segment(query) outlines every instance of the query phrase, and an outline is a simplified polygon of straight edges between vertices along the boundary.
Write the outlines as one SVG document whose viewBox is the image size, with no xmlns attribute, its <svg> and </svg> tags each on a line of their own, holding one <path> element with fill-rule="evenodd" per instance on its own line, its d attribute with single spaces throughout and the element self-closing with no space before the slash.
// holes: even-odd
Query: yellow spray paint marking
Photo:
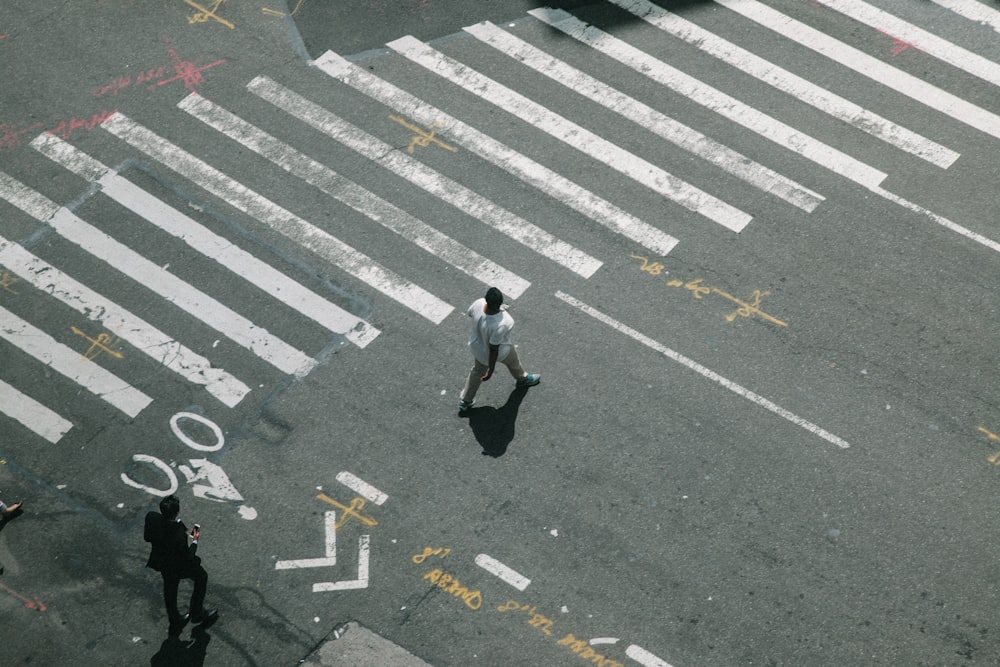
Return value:
<svg viewBox="0 0 1000 667">
<path fill-rule="evenodd" d="M 990 440 L 1000 441 L 1000 435 L 994 434 L 981 426 L 977 429 L 986 435 Z M 1000 450 L 994 454 L 988 457 L 987 460 L 991 463 L 995 465 L 1000 465 Z"/>
<path fill-rule="evenodd" d="M 16 295 L 19 293 L 9 288 L 11 285 L 19 279 L 15 276 L 5 271 L 0 271 L 0 287 L 6 291 Z"/>
<path fill-rule="evenodd" d="M 91 344 L 83 356 L 88 360 L 93 360 L 102 353 L 106 353 L 117 359 L 122 359 L 124 355 L 120 352 L 112 349 L 109 346 L 117 342 L 117 339 L 105 332 L 100 333 L 95 339 L 88 336 L 82 331 L 74 326 L 71 326 L 71 331 L 87 340 Z"/>
<path fill-rule="evenodd" d="M 282 16 L 286 15 L 283 12 L 275 10 L 266 7 L 262 7 L 262 12 L 274 16 Z M 303 4 L 304 0 L 299 0 L 295 6 L 288 14 L 290 16 L 295 16 L 302 4 Z"/>
<path fill-rule="evenodd" d="M 334 526 L 334 530 L 339 530 L 345 521 L 352 517 L 356 518 L 363 524 L 367 526 L 375 526 L 379 524 L 375 519 L 361 515 L 357 512 L 365 507 L 365 499 L 360 497 L 354 497 L 348 506 L 343 505 L 325 494 L 321 493 L 316 497 L 342 510 L 339 517 Z"/>
<path fill-rule="evenodd" d="M 690 291 L 695 298 L 701 300 L 705 295 L 714 294 L 730 301 L 738 306 L 736 310 L 725 316 L 726 321 L 733 322 L 737 317 L 752 318 L 756 316 L 783 327 L 787 327 L 787 323 L 772 316 L 760 309 L 760 303 L 763 297 L 770 295 L 769 291 L 756 289 L 752 291 L 752 295 L 749 300 L 743 300 L 715 287 L 704 285 L 704 279 L 698 278 L 686 282 L 681 280 L 674 279 L 665 281 L 666 285 L 672 287 L 682 287 Z M 640 260 L 644 263 L 639 269 L 655 276 L 661 275 L 664 271 L 665 267 L 662 263 L 650 261 L 647 257 L 632 254 L 631 258 Z"/>
<path fill-rule="evenodd" d="M 216 13 L 221 5 L 226 0 L 215 0 L 210 9 L 192 0 L 184 0 L 184 2 L 198 11 L 188 18 L 189 25 L 196 23 L 205 23 L 211 19 L 231 29 L 235 27 L 233 23 L 220 17 Z"/>
<path fill-rule="evenodd" d="M 402 125 L 413 132 L 415 136 L 411 140 L 407 150 L 408 154 L 413 154 L 416 146 L 426 147 L 433 143 L 446 150 L 453 152 L 457 152 L 457 148 L 442 141 L 436 137 L 436 128 L 441 125 L 440 121 L 436 121 L 431 127 L 430 131 L 425 130 L 401 117 L 393 115 L 389 115 L 390 119 Z"/>
</svg>

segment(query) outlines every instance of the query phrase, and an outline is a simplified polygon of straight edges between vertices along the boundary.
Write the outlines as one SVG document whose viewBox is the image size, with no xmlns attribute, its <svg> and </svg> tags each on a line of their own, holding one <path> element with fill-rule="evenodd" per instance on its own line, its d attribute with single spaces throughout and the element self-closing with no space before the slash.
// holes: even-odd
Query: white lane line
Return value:
<svg viewBox="0 0 1000 667">
<path fill-rule="evenodd" d="M 985 81 L 1000 86 L 1000 66 L 986 58 L 958 46 L 938 36 L 860 0 L 817 0 L 821 4 L 893 37 L 903 40 L 924 52 Z"/>
<path fill-rule="evenodd" d="M 181 101 L 177 106 L 206 124 L 341 202 L 472 277 L 488 285 L 496 285 L 516 298 L 526 290 L 530 283 L 454 240 L 418 219 L 281 141 L 196 93 L 192 93 Z"/>
<path fill-rule="evenodd" d="M 333 509 L 325 512 L 324 524 L 325 536 L 325 557 L 289 560 L 280 560 L 275 563 L 275 570 L 298 569 L 332 566 L 336 564 L 336 513 Z"/>
<path fill-rule="evenodd" d="M 53 134 L 43 133 L 30 143 L 34 148 L 64 167 L 91 182 L 97 183 L 104 194 L 157 227 L 183 241 L 191 247 L 332 332 L 343 335 L 352 343 L 363 348 L 379 335 L 379 330 L 308 289 L 258 258 L 212 232 L 189 217 L 158 199 L 103 164 Z"/>
<path fill-rule="evenodd" d="M 880 188 L 873 188 L 872 192 L 909 210 L 922 214 L 938 224 L 986 247 L 996 252 L 1000 252 L 1000 243 L 984 236 L 899 196 Z"/>
<path fill-rule="evenodd" d="M 53 444 L 57 442 L 72 428 L 73 424 L 45 406 L 24 394 L 0 379 L 0 412 L 15 420 L 31 431 Z"/>
<path fill-rule="evenodd" d="M 753 392 L 663 345 L 620 322 L 563 292 L 559 291 L 554 296 L 570 305 L 654 350 L 740 396 L 770 411 L 828 441 L 842 448 L 848 448 L 850 444 L 838 437 L 788 411 L 767 399 Z"/>
<path fill-rule="evenodd" d="M 719 4 L 781 35 L 831 59 L 838 65 L 846 67 L 903 95 L 911 98 L 956 120 L 1000 139 L 1000 116 L 981 108 L 837 40 L 822 32 L 778 12 L 755 0 L 714 0 Z"/>
<path fill-rule="evenodd" d="M 64 207 L 57 207 L 56 213 L 48 218 L 36 218 L 79 247 L 163 298 L 170 303 L 209 326 L 285 373 L 299 377 L 307 375 L 316 365 L 316 361 L 206 294 L 81 219 Z M 23 210 L 38 211 L 58 205 L 36 192 L 33 196 L 39 201 Z M 5 197 L 4 192 L 0 190 L 0 197 Z"/>
<path fill-rule="evenodd" d="M 813 211 L 825 198 L 821 195 L 732 149 L 594 78 L 563 61 L 554 58 L 543 51 L 488 22 L 462 28 L 480 40 L 525 65 L 684 149 L 704 159 L 725 171 L 807 212 Z M 549 9 L 528 11 L 534 16 L 544 15 L 548 18 L 555 18 L 559 14 L 570 17 L 565 11 Z"/>
<path fill-rule="evenodd" d="M 439 135 L 446 135 L 470 151 L 608 229 L 662 255 L 668 254 L 677 244 L 678 240 L 574 183 L 561 175 L 418 98 L 375 76 L 331 51 L 327 51 L 312 64 L 325 73 L 427 127 L 437 126 Z"/>
<path fill-rule="evenodd" d="M 34 358 L 71 380 L 130 417 L 135 417 L 151 403 L 153 399 L 96 363 L 85 359 L 81 353 L 59 342 L 48 334 L 4 308 L 0 306 L 0 336 Z"/>
<path fill-rule="evenodd" d="M 342 471 L 336 475 L 336 480 L 366 499 L 380 506 L 388 499 L 388 496 L 375 487 L 347 471 Z"/>
<path fill-rule="evenodd" d="M 351 580 L 335 582 L 323 582 L 313 584 L 313 592 L 324 592 L 342 590 L 355 590 L 367 588 L 369 580 L 370 540 L 370 535 L 362 535 L 359 539 L 358 578 L 355 580 Z"/>
<path fill-rule="evenodd" d="M 670 664 L 643 648 L 633 644 L 626 648 L 626 656 L 646 667 L 671 667 Z"/>
<path fill-rule="evenodd" d="M 311 251 L 404 306 L 411 309 L 436 324 L 444 320 L 454 307 L 382 266 L 369 257 L 234 180 L 206 163 L 121 114 L 117 113 L 100 125 L 104 129 L 167 166 L 232 206 Z"/>
<path fill-rule="evenodd" d="M 943 168 L 947 168 L 957 160 L 960 154 L 868 110 L 705 30 L 699 26 L 646 0 L 608 0 L 658 28 L 750 75 L 834 117 L 895 147 Z M 545 10 L 532 10 L 530 14 Z"/>
<path fill-rule="evenodd" d="M 138 317 L 65 274 L 15 243 L 0 236 L 0 264 L 40 290 L 54 297 L 92 321 L 97 322 L 141 352 L 193 383 L 205 386 L 206 390 L 228 407 L 234 407 L 250 392 L 249 387 L 222 369 L 213 368 L 208 360 Z M 20 189 L 23 196 L 31 190 L 0 171 L 0 196 L 6 199 L 9 192 Z M 42 205 L 38 199 L 25 196 L 21 199 L 28 199 Z M 58 207 L 50 212 L 50 216 L 58 213 Z"/>
<path fill-rule="evenodd" d="M 323 133 L 480 221 L 540 254 L 584 277 L 591 277 L 603 263 L 547 232 L 384 142 L 356 127 L 309 100 L 261 75 L 246 85 L 252 92 Z M 522 291 L 528 286 L 525 281 Z M 489 284 L 499 284 L 494 280 Z"/>
<path fill-rule="evenodd" d="M 968 19 L 979 23 L 991 26 L 995 32 L 1000 33 L 1000 11 L 995 10 L 983 3 L 972 0 L 931 0 L 931 1 Z"/>
<path fill-rule="evenodd" d="M 544 13 L 535 14 L 541 20 L 625 65 L 731 121 L 825 168 L 867 187 L 878 186 L 888 175 L 752 107 L 609 34 L 585 23 L 564 12 L 559 12 L 551 16 Z"/>
<path fill-rule="evenodd" d="M 490 556 L 486 554 L 478 554 L 475 558 L 475 563 L 480 567 L 520 591 L 524 591 L 530 583 L 530 580 L 504 564 Z"/>
<path fill-rule="evenodd" d="M 606 140 L 507 87 L 439 52 L 410 35 L 386 44 L 392 49 L 431 72 L 437 74 L 598 161 L 623 174 L 666 198 L 735 232 L 740 232 L 751 220 L 752 216 L 688 183 L 645 160 Z"/>
</svg>

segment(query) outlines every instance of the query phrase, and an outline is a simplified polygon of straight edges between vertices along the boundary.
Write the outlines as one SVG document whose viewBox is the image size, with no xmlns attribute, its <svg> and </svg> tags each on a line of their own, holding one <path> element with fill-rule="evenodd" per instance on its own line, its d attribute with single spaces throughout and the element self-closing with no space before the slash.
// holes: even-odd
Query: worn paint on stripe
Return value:
<svg viewBox="0 0 1000 667">
<path fill-rule="evenodd" d="M 9 240 L 0 237 L 0 264 L 40 290 L 49 294 L 85 316 L 89 320 L 100 323 L 108 330 L 137 349 L 193 383 L 205 386 L 206 390 L 228 407 L 235 407 L 251 389 L 222 369 L 213 368 L 208 360 L 129 312 Z M 29 190 L 22 184 L 0 171 L 0 196 L 7 200 L 7 194 L 13 189 Z"/>
<path fill-rule="evenodd" d="M 642 74 L 731 121 L 754 132 L 786 149 L 790 150 L 825 168 L 867 187 L 875 187 L 886 178 L 886 174 L 772 117 L 693 77 L 609 34 L 566 14 L 565 18 L 548 23 L 554 27 Z"/>
<path fill-rule="evenodd" d="M 897 148 L 943 168 L 949 167 L 961 155 L 954 151 L 893 122 L 764 59 L 647 0 L 608 0 L 656 27 L 670 34 L 775 88 Z M 530 14 L 549 10 L 531 10 Z"/>
<path fill-rule="evenodd" d="M 362 480 L 350 472 L 342 471 L 336 475 L 336 480 L 350 489 L 359 495 L 380 506 L 388 499 L 388 496 L 372 485 Z"/>
<path fill-rule="evenodd" d="M 20 423 L 29 430 L 53 444 L 57 443 L 72 427 L 72 423 L 40 403 L 0 379 L 0 412 Z"/>
<path fill-rule="evenodd" d="M 556 297 L 574 307 L 672 360 L 700 374 L 704 377 L 799 426 L 824 439 L 842 448 L 848 448 L 849 444 L 844 440 L 801 418 L 763 397 L 753 392 L 663 345 L 584 303 L 560 291 L 555 294 Z"/>
<path fill-rule="evenodd" d="M 403 90 L 375 76 L 331 51 L 327 51 L 312 64 L 322 71 L 372 98 L 429 127 L 436 126 L 439 135 L 446 134 L 468 150 L 608 229 L 662 255 L 668 254 L 679 242 L 676 238 L 658 229 L 574 183 L 561 175 Z"/>
<path fill-rule="evenodd" d="M 524 591 L 530 583 L 531 580 L 494 558 L 486 554 L 478 554 L 475 558 L 475 563 L 480 567 L 520 591 Z"/>
<path fill-rule="evenodd" d="M 257 95 L 383 167 L 540 254 L 584 277 L 591 277 L 603 263 L 489 200 L 340 118 L 305 98 L 265 77 L 257 77 L 246 86 Z M 521 292 L 527 287 L 526 281 L 522 281 Z"/>
<path fill-rule="evenodd" d="M 970 74 L 1000 87 L 1000 66 L 984 57 L 952 43 L 934 34 L 860 0 L 817 0 L 822 5 L 828 7 L 868 26 L 902 40 L 926 53 Z"/>
<path fill-rule="evenodd" d="M 469 33 L 520 63 L 525 65 L 684 149 L 706 160 L 730 174 L 807 212 L 811 212 L 824 200 L 823 196 L 716 141 L 602 82 L 489 23 L 485 22 L 464 28 Z M 545 13 L 549 17 L 558 13 L 570 16 L 561 10 L 532 10 L 529 14 Z"/>
<path fill-rule="evenodd" d="M 48 334 L 4 308 L 0 307 L 0 336 L 34 358 L 82 387 L 130 417 L 135 417 L 151 403 L 153 399 L 96 363 L 86 361 L 80 353 L 61 343 Z"/>
<path fill-rule="evenodd" d="M 994 31 L 1000 33 L 1000 12 L 982 3 L 969 0 L 930 0 L 940 6 L 950 10 L 970 20 L 991 26 Z"/>
<path fill-rule="evenodd" d="M 152 157 L 239 210 L 304 247 L 404 306 L 437 324 L 450 314 L 454 307 L 377 263 L 371 258 L 243 185 L 194 156 L 119 113 L 102 123 L 102 128 Z"/>
<path fill-rule="evenodd" d="M 733 231 L 739 232 L 748 224 L 752 216 L 713 196 L 540 105 L 511 89 L 456 61 L 414 38 L 408 36 L 391 42 L 386 45 L 429 71 L 443 77 L 596 160 L 629 177 L 664 197 Z"/>
<path fill-rule="evenodd" d="M 496 285 L 516 298 L 526 290 L 530 283 L 454 240 L 399 208 L 293 148 L 207 99 L 192 93 L 177 105 L 206 124 L 271 161 L 291 174 L 304 180 L 318 189 L 387 228 L 443 261 L 488 285 Z"/>
<path fill-rule="evenodd" d="M 831 59 L 838 65 L 846 67 L 901 94 L 911 98 L 956 120 L 1000 139 L 1000 117 L 888 64 L 837 40 L 822 32 L 789 17 L 755 0 L 714 0 L 719 4 L 799 44 Z"/>
<path fill-rule="evenodd" d="M 378 336 L 379 330 L 308 289 L 268 264 L 222 237 L 215 234 L 186 215 L 163 202 L 103 164 L 52 134 L 44 133 L 31 142 L 32 146 L 59 164 L 89 181 L 97 183 L 105 195 L 186 244 L 285 304 L 333 332 L 342 335 L 358 347 L 365 347 Z"/>
</svg>

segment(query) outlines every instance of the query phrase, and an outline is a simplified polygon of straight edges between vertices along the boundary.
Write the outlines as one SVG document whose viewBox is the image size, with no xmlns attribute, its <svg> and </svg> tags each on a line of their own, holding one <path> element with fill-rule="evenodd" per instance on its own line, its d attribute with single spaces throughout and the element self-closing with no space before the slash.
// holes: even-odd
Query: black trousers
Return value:
<svg viewBox="0 0 1000 667">
<path fill-rule="evenodd" d="M 196 617 L 203 612 L 203 605 L 206 594 L 208 577 L 206 570 L 199 564 L 193 564 L 180 571 L 168 573 L 162 571 L 164 600 L 169 621 L 172 624 L 179 622 L 181 617 L 177 603 L 179 582 L 183 579 L 191 579 L 194 585 L 189 610 L 192 616 Z"/>
</svg>

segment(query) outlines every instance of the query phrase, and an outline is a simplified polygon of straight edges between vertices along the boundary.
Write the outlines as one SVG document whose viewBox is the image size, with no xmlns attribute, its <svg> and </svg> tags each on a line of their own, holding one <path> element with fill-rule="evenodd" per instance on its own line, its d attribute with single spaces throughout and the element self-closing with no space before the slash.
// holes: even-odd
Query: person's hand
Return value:
<svg viewBox="0 0 1000 667">
<path fill-rule="evenodd" d="M 486 373 L 481 377 L 481 382 L 485 382 L 489 380 L 493 373 L 493 369 L 487 369 Z"/>
<path fill-rule="evenodd" d="M 200 537 L 200 529 L 196 527 L 191 529 L 191 533 L 190 533 L 193 540 L 198 540 Z"/>
</svg>

